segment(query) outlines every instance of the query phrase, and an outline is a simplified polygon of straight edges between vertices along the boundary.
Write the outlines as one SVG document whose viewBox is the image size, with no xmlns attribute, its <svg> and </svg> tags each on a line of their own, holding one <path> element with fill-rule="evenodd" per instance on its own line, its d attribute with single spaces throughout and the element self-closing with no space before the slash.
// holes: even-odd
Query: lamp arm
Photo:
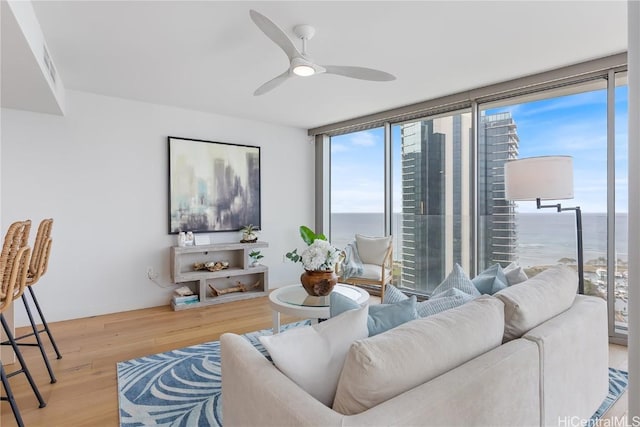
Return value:
<svg viewBox="0 0 640 427">
<path fill-rule="evenodd" d="M 584 278 L 583 255 L 583 241 L 582 222 L 581 209 L 579 206 L 573 207 L 567 207 L 563 208 L 561 204 L 549 205 L 542 205 L 540 198 L 536 198 L 537 209 L 546 208 L 553 208 L 557 209 L 557 212 L 570 211 L 575 211 L 576 215 L 577 244 L 577 251 L 578 261 L 577 259 L 579 280 L 578 285 L 578 294 L 584 294 Z"/>
</svg>

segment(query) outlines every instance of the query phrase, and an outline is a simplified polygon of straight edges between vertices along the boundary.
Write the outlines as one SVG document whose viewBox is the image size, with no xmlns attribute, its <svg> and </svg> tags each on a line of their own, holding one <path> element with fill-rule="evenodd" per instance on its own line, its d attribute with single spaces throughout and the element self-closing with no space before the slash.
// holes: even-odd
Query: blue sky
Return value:
<svg viewBox="0 0 640 427">
<path fill-rule="evenodd" d="M 563 206 L 581 206 L 584 212 L 606 212 L 606 89 L 486 110 L 487 114 L 509 111 L 515 120 L 520 141 L 520 158 L 544 155 L 571 155 L 574 159 L 574 199 L 562 201 Z M 382 128 L 370 130 L 333 137 L 331 146 L 332 156 L 332 212 L 382 212 L 384 208 L 384 133 Z M 627 96 L 626 85 L 616 90 L 616 139 L 618 146 L 616 150 L 616 204 L 618 212 L 627 212 Z M 399 168 L 393 169 L 394 209 L 398 209 L 401 179 Z M 400 126 L 392 126 L 393 154 L 394 160 L 400 157 Z M 519 212 L 532 212 L 536 210 L 534 202 L 519 202 Z"/>
</svg>

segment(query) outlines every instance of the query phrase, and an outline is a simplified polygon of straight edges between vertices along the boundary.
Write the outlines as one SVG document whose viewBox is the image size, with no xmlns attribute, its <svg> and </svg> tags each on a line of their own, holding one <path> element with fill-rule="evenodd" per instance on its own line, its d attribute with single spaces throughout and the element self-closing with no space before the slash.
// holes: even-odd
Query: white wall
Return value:
<svg viewBox="0 0 640 427">
<path fill-rule="evenodd" d="M 33 221 L 32 242 L 40 219 L 54 217 L 52 252 L 48 272 L 34 288 L 49 322 L 168 304 L 173 288 L 169 276 L 169 247 L 175 244 L 176 237 L 167 233 L 168 152 L 167 135 L 261 146 L 262 240 L 270 242 L 262 262 L 270 267 L 270 286 L 275 287 L 298 281 L 300 266 L 283 261 L 283 254 L 302 243 L 298 234 L 299 224 L 313 224 L 314 216 L 313 194 L 314 149 L 304 130 L 79 92 L 69 90 L 66 95 L 66 113 L 64 117 L 2 108 L 1 125 L 1 204 L 2 234 L 13 221 L 29 218 Z M 240 233 L 213 233 L 213 241 L 238 241 Z M 29 322 L 19 302 L 16 308 L 16 327 Z M 149 265 L 160 273 L 160 287 L 146 277 Z"/>
</svg>

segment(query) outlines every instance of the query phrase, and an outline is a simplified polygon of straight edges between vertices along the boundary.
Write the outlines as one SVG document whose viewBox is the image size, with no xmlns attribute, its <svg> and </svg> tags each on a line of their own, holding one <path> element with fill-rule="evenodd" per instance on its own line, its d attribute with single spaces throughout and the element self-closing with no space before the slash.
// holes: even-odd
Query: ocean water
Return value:
<svg viewBox="0 0 640 427">
<path fill-rule="evenodd" d="M 577 258 L 576 225 L 575 213 L 570 211 L 559 213 L 555 212 L 545 213 L 521 213 L 516 215 L 516 224 L 518 235 L 518 247 L 517 251 L 518 261 L 524 267 L 539 265 L 555 264 L 562 258 Z M 384 236 L 384 217 L 382 213 L 333 213 L 331 221 L 332 227 L 330 239 L 334 245 L 341 248 L 353 240 L 355 233 L 373 236 Z M 607 219 L 605 213 L 582 213 L 584 257 L 585 263 L 606 256 Z M 617 214 L 616 219 L 616 258 L 627 262 L 627 214 Z M 394 256 L 400 255 L 402 243 L 399 228 L 401 224 L 401 214 L 395 214 L 393 224 L 392 235 L 394 235 Z"/>
</svg>

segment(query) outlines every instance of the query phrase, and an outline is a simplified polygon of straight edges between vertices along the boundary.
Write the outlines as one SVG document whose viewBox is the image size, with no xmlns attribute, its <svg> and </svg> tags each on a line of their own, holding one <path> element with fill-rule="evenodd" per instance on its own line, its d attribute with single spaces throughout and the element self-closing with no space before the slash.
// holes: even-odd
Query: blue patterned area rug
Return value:
<svg viewBox="0 0 640 427">
<path fill-rule="evenodd" d="M 198 345 L 118 363 L 117 367 L 120 422 L 121 427 L 146 426 L 179 426 L 190 427 L 194 426 L 211 427 L 222 426 L 220 358 L 220 345 L 219 340 Z M 596 421 L 614 404 L 627 387 L 629 373 L 609 367 L 609 394 L 587 425 L 597 425 Z M 259 335 L 271 334 L 271 328 L 243 335 L 266 356 L 266 352 L 258 339 Z M 286 325 L 282 329 L 308 324 L 307 320 Z"/>
<path fill-rule="evenodd" d="M 178 426 L 191 427 L 196 426 L 209 427 L 222 426 L 222 418 L 220 354 L 220 341 L 213 341 L 202 344 L 117 363 L 117 374 L 120 422 L 121 427 L 146 426 Z M 268 355 L 257 337 L 273 333 L 271 328 L 242 335 L 263 354 Z M 309 320 L 283 325 L 282 330 L 309 324 Z"/>
</svg>

